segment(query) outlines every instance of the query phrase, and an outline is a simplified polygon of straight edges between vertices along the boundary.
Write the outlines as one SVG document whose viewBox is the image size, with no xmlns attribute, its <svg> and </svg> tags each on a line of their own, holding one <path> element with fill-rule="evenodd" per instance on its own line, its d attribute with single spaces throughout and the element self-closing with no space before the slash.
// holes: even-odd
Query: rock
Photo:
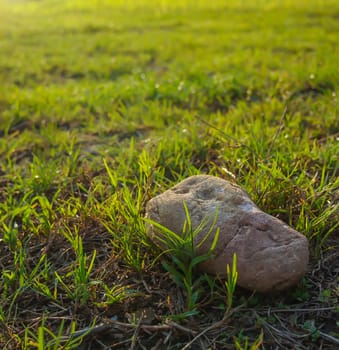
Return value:
<svg viewBox="0 0 339 350">
<path fill-rule="evenodd" d="M 265 293 L 285 289 L 296 284 L 306 272 L 309 258 L 308 241 L 305 236 L 296 231 L 280 220 L 260 210 L 251 200 L 247 192 L 237 185 L 217 177 L 204 175 L 190 177 L 149 201 L 146 207 L 146 217 L 158 223 L 181 236 L 186 218 L 184 202 L 189 212 L 193 230 L 199 226 L 203 220 L 208 220 L 208 224 L 204 226 L 194 239 L 196 248 L 208 232 L 216 219 L 212 232 L 205 241 L 197 250 L 198 255 L 208 252 L 217 228 L 221 229 L 218 241 L 212 257 L 199 266 L 200 271 L 226 277 L 226 264 L 231 266 L 233 254 L 237 254 L 238 285 L 247 289 Z M 149 224 L 147 228 L 148 235 L 157 244 L 165 248 L 159 241 L 160 230 L 154 225 Z"/>
</svg>

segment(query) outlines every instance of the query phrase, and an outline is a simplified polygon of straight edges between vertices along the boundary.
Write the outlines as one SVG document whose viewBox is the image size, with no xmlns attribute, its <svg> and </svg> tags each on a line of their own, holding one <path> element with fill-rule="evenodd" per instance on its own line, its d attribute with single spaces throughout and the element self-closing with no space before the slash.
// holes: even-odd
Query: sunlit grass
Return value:
<svg viewBox="0 0 339 350">
<path fill-rule="evenodd" d="M 187 176 L 204 173 L 223 177 L 244 187 L 263 210 L 281 219 L 303 233 L 310 241 L 312 263 L 318 264 L 326 253 L 332 255 L 337 245 L 338 221 L 338 46 L 337 22 L 339 9 L 336 1 L 227 1 L 107 1 L 2 1 L 0 7 L 0 259 L 2 271 L 0 282 L 0 346 L 11 348 L 56 348 L 65 341 L 71 349 L 83 340 L 72 336 L 106 321 L 138 322 L 137 315 L 151 308 L 157 314 L 151 322 L 166 323 L 168 319 L 179 321 L 187 327 L 193 319 L 198 328 L 210 322 L 241 303 L 248 303 L 256 313 L 268 301 L 264 297 L 260 302 L 234 292 L 236 271 L 230 271 L 227 293 L 223 282 L 197 274 L 195 249 L 183 257 L 177 243 L 164 261 L 146 235 L 144 216 L 146 201 Z M 320 307 L 332 307 L 336 290 L 329 277 L 316 281 L 317 269 L 296 290 L 271 302 L 270 308 L 296 302 L 320 303 Z M 262 340 L 261 325 L 256 323 L 254 338 L 248 339 L 241 329 L 234 335 L 230 329 L 219 335 L 225 342 L 257 346 Z M 260 317 L 236 315 L 238 326 L 246 328 L 245 317 Z M 138 328 L 124 338 L 128 349 Z M 296 318 L 291 324 L 303 333 L 303 323 Z M 191 335 L 184 335 L 172 340 L 185 343 Z M 266 330 L 263 337 L 265 342 L 271 332 Z M 322 298 L 324 289 L 329 298 Z M 191 241 L 180 242 L 186 247 Z"/>
</svg>

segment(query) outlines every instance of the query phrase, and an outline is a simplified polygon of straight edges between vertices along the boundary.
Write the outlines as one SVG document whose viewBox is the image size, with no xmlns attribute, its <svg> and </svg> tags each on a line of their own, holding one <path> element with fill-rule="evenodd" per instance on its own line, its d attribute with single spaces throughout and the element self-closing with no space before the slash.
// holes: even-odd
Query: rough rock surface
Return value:
<svg viewBox="0 0 339 350">
<path fill-rule="evenodd" d="M 200 265 L 200 270 L 207 273 L 218 274 L 222 277 L 226 277 L 226 265 L 232 263 L 233 252 L 237 254 L 238 285 L 247 289 L 263 292 L 268 292 L 285 289 L 296 284 L 306 272 L 309 257 L 308 242 L 304 236 L 273 216 L 263 212 L 252 202 L 247 193 L 239 186 L 217 177 L 205 175 L 199 175 L 190 177 L 149 201 L 146 207 L 146 217 L 164 226 L 178 234 L 182 234 L 183 227 L 186 219 L 184 204 L 185 202 L 189 212 L 193 229 L 197 228 L 202 221 L 210 220 L 193 240 L 196 246 L 206 235 L 216 217 L 216 221 L 213 232 L 197 251 L 202 254 L 207 251 L 211 245 L 217 227 L 221 230 L 218 241 L 213 257 Z M 147 229 L 149 235 L 154 242 L 158 242 L 159 230 L 154 225 L 150 224 Z"/>
</svg>

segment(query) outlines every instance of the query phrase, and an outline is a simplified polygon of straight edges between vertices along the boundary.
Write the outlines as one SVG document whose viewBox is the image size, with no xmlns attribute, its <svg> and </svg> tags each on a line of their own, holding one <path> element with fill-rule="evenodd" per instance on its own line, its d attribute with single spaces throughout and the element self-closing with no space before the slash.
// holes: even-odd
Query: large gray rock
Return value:
<svg viewBox="0 0 339 350">
<path fill-rule="evenodd" d="M 209 221 L 193 240 L 196 247 L 207 234 L 215 218 L 216 220 L 213 232 L 197 250 L 198 254 L 206 253 L 211 246 L 216 229 L 221 229 L 217 245 L 211 258 L 199 266 L 201 271 L 226 277 L 226 264 L 232 264 L 233 253 L 237 254 L 238 285 L 245 288 L 262 292 L 268 292 L 285 289 L 296 284 L 306 272 L 309 258 L 308 241 L 304 236 L 276 218 L 261 211 L 251 200 L 246 191 L 234 184 L 217 177 L 204 175 L 190 177 L 165 192 L 150 200 L 146 207 L 146 217 L 181 235 L 186 218 L 184 202 L 188 209 L 193 229 L 197 228 L 205 219 Z M 160 242 L 158 238 L 163 236 L 158 228 L 150 223 L 147 228 L 148 234 L 153 241 L 164 248 L 164 244 Z"/>
</svg>

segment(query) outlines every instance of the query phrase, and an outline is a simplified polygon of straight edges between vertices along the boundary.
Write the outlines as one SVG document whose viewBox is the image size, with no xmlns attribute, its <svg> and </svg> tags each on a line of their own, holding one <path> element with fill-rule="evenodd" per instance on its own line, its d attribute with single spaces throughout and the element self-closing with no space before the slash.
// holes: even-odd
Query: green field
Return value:
<svg viewBox="0 0 339 350">
<path fill-rule="evenodd" d="M 0 349 L 333 349 L 339 346 L 338 274 L 339 124 L 337 99 L 339 92 L 339 2 L 329 0 L 291 1 L 209 0 L 160 0 L 154 1 L 74 0 L 0 1 Z M 178 262 L 187 260 L 178 249 L 164 255 L 146 238 L 144 217 L 146 201 L 193 174 L 211 174 L 233 181 L 245 188 L 260 208 L 294 227 L 309 239 L 311 253 L 309 271 L 297 287 L 281 294 L 259 295 L 237 288 L 233 295 L 223 281 L 199 273 L 194 266 L 192 276 Z"/>
</svg>

